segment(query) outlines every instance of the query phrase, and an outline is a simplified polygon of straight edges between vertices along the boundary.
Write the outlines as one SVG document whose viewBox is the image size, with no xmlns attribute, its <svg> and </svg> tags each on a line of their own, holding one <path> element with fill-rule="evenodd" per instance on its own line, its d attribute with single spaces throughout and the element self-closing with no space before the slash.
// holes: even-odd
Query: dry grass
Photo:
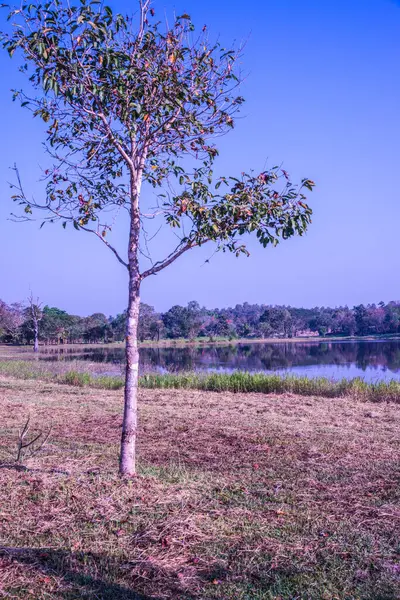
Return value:
<svg viewBox="0 0 400 600">
<path fill-rule="evenodd" d="M 122 392 L 63 386 L 47 382 L 0 379 L 0 597 L 38 599 L 210 599 L 393 600 L 400 597 L 400 464 L 399 457 L 400 409 L 398 405 L 360 403 L 347 399 L 201 392 L 194 390 L 140 390 L 140 475 L 133 481 L 120 480 L 115 474 L 120 431 Z M 13 448 L 18 427 L 25 421 L 28 413 L 39 428 L 53 421 L 53 433 L 46 450 L 28 461 L 25 470 L 14 467 L 7 453 Z"/>
</svg>

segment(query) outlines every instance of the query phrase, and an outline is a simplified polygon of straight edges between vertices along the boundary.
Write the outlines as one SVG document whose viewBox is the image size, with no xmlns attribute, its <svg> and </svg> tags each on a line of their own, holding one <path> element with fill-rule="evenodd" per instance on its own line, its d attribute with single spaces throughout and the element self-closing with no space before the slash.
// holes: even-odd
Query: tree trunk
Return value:
<svg viewBox="0 0 400 600">
<path fill-rule="evenodd" d="M 139 357 L 137 331 L 138 327 L 140 300 L 140 278 L 130 274 L 129 289 L 129 299 L 126 332 L 126 364 L 125 387 L 125 398 L 121 445 L 120 466 L 120 474 L 125 475 L 134 475 L 136 471 L 136 450 L 137 416 L 138 376 L 139 364 Z"/>
<path fill-rule="evenodd" d="M 39 346 L 38 331 L 38 326 L 35 322 L 34 331 L 34 351 L 36 354 L 39 350 Z"/>
<path fill-rule="evenodd" d="M 126 331 L 126 370 L 125 381 L 124 412 L 122 430 L 120 461 L 120 475 L 131 476 L 136 473 L 136 447 L 137 425 L 137 406 L 139 366 L 138 333 L 140 298 L 140 289 L 141 279 L 138 258 L 140 227 L 139 198 L 141 183 L 141 174 L 136 180 L 133 175 L 131 179 L 131 217 L 128 252 L 129 292 Z"/>
</svg>

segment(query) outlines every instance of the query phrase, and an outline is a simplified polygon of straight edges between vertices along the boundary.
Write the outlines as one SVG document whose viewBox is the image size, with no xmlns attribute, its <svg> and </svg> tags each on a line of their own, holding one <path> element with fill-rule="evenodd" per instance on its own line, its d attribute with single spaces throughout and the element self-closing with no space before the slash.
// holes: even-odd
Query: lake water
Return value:
<svg viewBox="0 0 400 600">
<path fill-rule="evenodd" d="M 216 346 L 210 345 L 178 347 L 140 348 L 140 372 L 219 371 L 231 372 L 237 370 L 256 372 L 288 373 L 313 377 L 322 376 L 336 380 L 343 378 L 363 377 L 367 382 L 393 379 L 400 380 L 400 340 L 311 342 L 275 343 L 247 343 Z M 121 370 L 124 358 L 123 346 L 115 348 L 59 348 L 49 347 L 41 349 L 40 360 L 83 360 L 102 363 L 104 373 L 115 373 Z"/>
</svg>

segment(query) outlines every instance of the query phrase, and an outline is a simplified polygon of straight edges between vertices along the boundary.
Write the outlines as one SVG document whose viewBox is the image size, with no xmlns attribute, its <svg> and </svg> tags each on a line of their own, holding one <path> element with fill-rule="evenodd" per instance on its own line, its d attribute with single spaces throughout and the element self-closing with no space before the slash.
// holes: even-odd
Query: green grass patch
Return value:
<svg viewBox="0 0 400 600">
<path fill-rule="evenodd" d="M 48 380 L 52 379 L 52 373 L 47 370 L 45 365 L 31 361 L 16 360 L 0 361 L 0 375 L 12 377 L 19 379 L 38 379 L 42 380 L 44 379 Z"/>
<path fill-rule="evenodd" d="M 58 382 L 74 386 L 83 387 L 87 386 L 100 389 L 105 389 L 116 390 L 124 387 L 124 381 L 122 377 L 112 376 L 101 376 L 95 377 L 89 373 L 76 371 L 69 371 L 62 375 L 58 376 L 57 380 Z"/>
</svg>

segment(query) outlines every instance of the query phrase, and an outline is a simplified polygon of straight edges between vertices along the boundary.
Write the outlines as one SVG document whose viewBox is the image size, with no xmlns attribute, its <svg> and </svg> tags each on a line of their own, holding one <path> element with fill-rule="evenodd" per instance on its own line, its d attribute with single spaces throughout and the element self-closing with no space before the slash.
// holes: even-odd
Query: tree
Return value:
<svg viewBox="0 0 400 600">
<path fill-rule="evenodd" d="M 190 339 L 194 339 L 198 335 L 202 325 L 202 309 L 197 301 L 190 301 L 187 306 L 187 337 Z"/>
<path fill-rule="evenodd" d="M 164 328 L 164 324 L 162 320 L 161 315 L 157 315 L 157 318 L 152 321 L 149 328 L 150 339 L 159 341 L 161 337 L 163 334 Z"/>
<path fill-rule="evenodd" d="M 3 336 L 6 341 L 17 342 L 20 336 L 20 328 L 24 321 L 24 312 L 22 304 L 17 302 L 7 305 L 4 301 L 0 300 L 0 328 L 3 332 Z"/>
<path fill-rule="evenodd" d="M 67 328 L 68 341 L 71 343 L 78 342 L 82 342 L 84 338 L 85 330 L 85 320 L 79 316 L 73 315 L 69 315 L 68 323 Z"/>
<path fill-rule="evenodd" d="M 367 306 L 368 316 L 369 332 L 375 334 L 383 333 L 385 330 L 385 306 L 382 302 L 377 306 L 374 304 Z"/>
<path fill-rule="evenodd" d="M 358 305 L 353 308 L 355 321 L 356 325 L 356 333 L 361 336 L 367 335 L 369 328 L 369 317 L 367 308 L 362 304 Z"/>
<path fill-rule="evenodd" d="M 287 172 L 276 167 L 259 174 L 244 173 L 238 178 L 224 176 L 214 180 L 213 164 L 218 153 L 215 138 L 229 131 L 244 99 L 236 93 L 239 82 L 236 67 L 239 54 L 209 41 L 207 29 L 193 36 L 194 27 L 188 14 L 178 15 L 171 26 L 158 22 L 148 0 L 141 0 L 138 15 L 126 18 L 94 0 L 82 0 L 77 6 L 63 0 L 54 0 L 45 4 L 26 4 L 11 12 L 12 32 L 3 34 L 3 44 L 11 56 L 19 49 L 34 93 L 15 92 L 14 96 L 47 124 L 47 148 L 52 162 L 45 172 L 46 186 L 43 202 L 26 197 L 17 169 L 14 199 L 21 205 L 28 219 L 35 209 L 45 212 L 43 223 L 58 221 L 65 227 L 70 223 L 78 230 L 90 232 L 105 244 L 128 271 L 129 285 L 126 336 L 126 378 L 120 461 L 120 473 L 132 475 L 135 471 L 135 448 L 137 424 L 138 352 L 138 324 L 141 283 L 148 277 L 157 274 L 191 249 L 213 242 L 222 250 L 249 255 L 245 244 L 238 241 L 243 234 L 254 233 L 264 247 L 305 232 L 310 222 L 311 210 L 307 204 L 303 189 L 312 190 L 313 182 L 305 178 L 299 186 L 292 185 Z M 146 218 L 160 218 L 181 234 L 177 246 L 143 271 L 139 264 L 139 251 L 146 253 L 146 244 L 141 249 L 141 228 Z M 125 259 L 109 238 L 117 214 L 123 211 L 129 218 L 128 252 Z M 142 181 L 159 191 L 158 204 L 153 210 L 141 196 Z"/>
<path fill-rule="evenodd" d="M 186 307 L 175 305 L 163 315 L 163 322 L 169 338 L 183 338 L 192 339 L 197 336 L 201 328 L 202 323 L 201 318 L 201 312 L 199 304 L 194 301 L 190 301 Z"/>
<path fill-rule="evenodd" d="M 310 326 L 312 330 L 316 330 L 320 336 L 324 336 L 331 330 L 332 326 L 332 315 L 330 310 L 321 309 L 318 313 L 310 322 Z"/>
<path fill-rule="evenodd" d="M 292 321 L 290 312 L 284 307 L 268 307 L 263 313 L 260 318 L 260 323 L 269 325 L 269 331 L 276 335 L 282 335 L 292 337 Z"/>
<path fill-rule="evenodd" d="M 354 316 L 354 312 L 346 306 L 344 307 L 340 307 L 333 311 L 331 323 L 332 329 L 332 333 L 342 335 L 349 336 L 353 336 L 356 329 L 356 325 Z"/>
<path fill-rule="evenodd" d="M 226 316 L 222 314 L 218 314 L 211 317 L 210 321 L 204 329 L 204 334 L 211 337 L 218 336 L 234 336 L 235 332 L 228 320 Z"/>
<path fill-rule="evenodd" d="M 35 302 L 32 292 L 28 299 L 28 303 L 27 314 L 33 334 L 34 338 L 34 351 L 36 354 L 39 350 L 39 324 L 43 317 L 42 305 L 37 297 Z"/>
<path fill-rule="evenodd" d="M 102 341 L 104 342 L 108 342 L 108 340 L 112 335 L 112 329 L 110 324 L 106 316 L 102 313 L 95 313 L 85 319 L 85 328 L 84 337 L 86 341 L 94 343 Z"/>
<path fill-rule="evenodd" d="M 47 343 L 63 341 L 69 336 L 69 329 L 73 319 L 67 312 L 55 307 L 50 307 L 46 305 L 43 309 L 43 313 L 42 317 L 41 326 L 42 337 Z"/>
<path fill-rule="evenodd" d="M 121 314 L 119 314 L 111 321 L 111 326 L 113 337 L 115 341 L 121 341 L 124 339 L 127 325 L 127 311 L 125 311 Z"/>
<path fill-rule="evenodd" d="M 160 316 L 156 313 L 154 307 L 144 303 L 141 303 L 140 307 L 139 318 L 139 322 L 138 335 L 140 340 L 143 341 L 146 339 L 152 339 L 159 338 L 160 327 L 159 324 L 160 320 Z"/>
<path fill-rule="evenodd" d="M 397 332 L 399 327 L 400 320 L 400 316 L 398 308 L 395 303 L 389 303 L 385 308 L 385 314 L 384 321 L 385 331 L 390 333 L 393 332 Z"/>
</svg>

